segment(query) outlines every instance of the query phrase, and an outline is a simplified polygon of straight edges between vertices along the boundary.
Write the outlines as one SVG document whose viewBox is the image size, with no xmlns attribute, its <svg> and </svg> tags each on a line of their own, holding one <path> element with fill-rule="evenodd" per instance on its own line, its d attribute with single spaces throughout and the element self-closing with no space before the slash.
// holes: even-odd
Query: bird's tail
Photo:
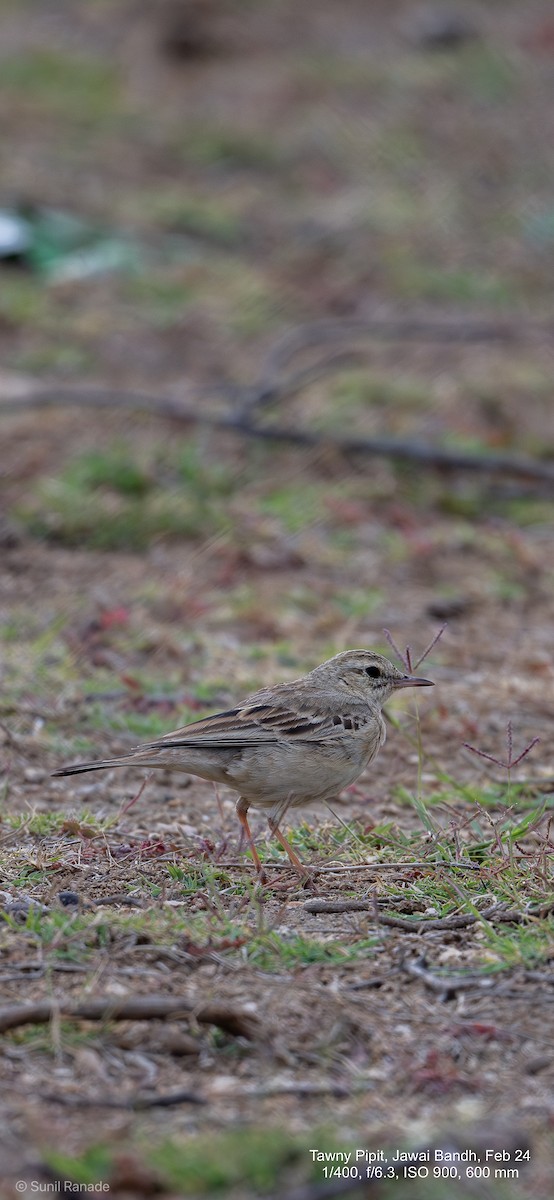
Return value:
<svg viewBox="0 0 554 1200">
<path fill-rule="evenodd" d="M 133 756 L 130 755 L 112 759 L 99 761 L 80 763 L 59 769 L 53 772 L 53 777 L 59 777 L 66 776 L 98 770 L 129 765 Z"/>
</svg>

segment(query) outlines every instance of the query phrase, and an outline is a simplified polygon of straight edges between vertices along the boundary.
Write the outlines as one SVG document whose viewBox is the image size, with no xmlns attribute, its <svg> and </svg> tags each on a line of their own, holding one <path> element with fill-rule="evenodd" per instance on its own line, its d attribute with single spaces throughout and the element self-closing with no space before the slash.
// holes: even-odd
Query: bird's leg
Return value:
<svg viewBox="0 0 554 1200">
<path fill-rule="evenodd" d="M 291 863 L 304 879 L 308 873 L 306 869 L 286 838 L 279 828 L 278 820 L 270 816 L 268 819 L 268 825 L 271 832 L 277 839 L 286 852 Z"/>
<path fill-rule="evenodd" d="M 247 816 L 249 806 L 249 802 L 245 797 L 240 797 L 236 806 L 236 812 L 246 838 L 249 847 L 251 851 L 256 870 L 261 882 L 266 883 L 267 879 L 254 843 Z"/>
<path fill-rule="evenodd" d="M 270 831 L 277 839 L 282 847 L 286 852 L 289 860 L 303 880 L 309 879 L 311 877 L 309 872 L 293 849 L 289 842 L 279 828 L 280 824 L 292 802 L 293 798 L 291 794 L 285 800 L 276 804 L 272 810 L 268 818 L 268 824 Z"/>
</svg>

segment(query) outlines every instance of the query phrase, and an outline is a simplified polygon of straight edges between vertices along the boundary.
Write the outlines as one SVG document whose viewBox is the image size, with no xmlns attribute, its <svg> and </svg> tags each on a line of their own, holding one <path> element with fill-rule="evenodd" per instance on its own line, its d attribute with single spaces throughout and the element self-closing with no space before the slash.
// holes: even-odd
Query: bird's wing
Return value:
<svg viewBox="0 0 554 1200">
<path fill-rule="evenodd" d="M 247 702 L 237 707 L 208 717 L 171 732 L 141 748 L 163 749 L 169 747 L 222 748 L 237 749 L 284 741 L 314 741 L 339 736 L 346 730 L 350 731 L 362 728 L 373 717 L 370 709 L 355 707 L 355 711 L 333 711 L 326 705 L 321 705 L 318 712 L 313 704 L 297 705 L 273 700 Z"/>
</svg>

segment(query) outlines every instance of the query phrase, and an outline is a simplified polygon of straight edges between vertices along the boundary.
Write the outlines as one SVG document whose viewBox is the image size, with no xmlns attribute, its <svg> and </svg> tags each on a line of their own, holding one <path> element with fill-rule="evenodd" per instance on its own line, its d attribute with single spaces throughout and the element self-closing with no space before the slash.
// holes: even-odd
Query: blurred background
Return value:
<svg viewBox="0 0 554 1200">
<path fill-rule="evenodd" d="M 0 487 L 2 711 L 9 723 L 8 805 L 28 829 L 28 807 L 46 821 L 70 799 L 100 815 L 112 801 L 97 779 L 87 793 L 50 780 L 49 771 L 70 758 L 107 754 L 230 703 L 257 686 L 298 675 L 333 653 L 359 644 L 393 654 L 383 629 L 417 658 L 447 623 L 424 669 L 439 683 L 424 707 L 428 786 L 440 790 L 442 769 L 464 784 L 476 779 L 482 764 L 461 752 L 464 740 L 502 756 L 510 720 L 519 749 L 541 736 L 531 776 L 540 782 L 553 777 L 548 738 L 552 692 L 552 326 L 554 319 L 554 17 L 548 0 L 386 0 L 134 0 L 0 0 Z M 183 840 L 203 854 L 238 844 L 231 799 L 218 804 L 194 783 L 186 792 L 186 824 L 177 828 L 176 810 L 143 801 L 127 843 L 156 859 Z M 347 814 L 369 823 L 389 819 L 413 829 L 398 789 L 414 784 L 414 744 L 390 737 L 369 793 L 352 793 Z M 409 1091 L 407 1060 L 392 1037 L 380 1118 L 389 1130 L 400 1109 L 417 1143 L 423 1089 L 429 1131 L 447 1103 L 455 1123 L 464 1082 Z M 495 1047 L 486 1084 L 466 1067 L 480 1098 L 474 1115 L 518 1110 L 521 1062 Z M 287 1120 L 295 1130 L 335 1113 L 332 1099 L 234 1107 L 232 1119 Z M 531 1078 L 539 1137 L 545 1137 L 543 1075 Z M 36 847 L 29 842 L 8 877 L 31 878 Z M 341 1119 L 363 1130 L 374 1116 L 344 1101 Z M 81 1148 L 88 1132 L 76 1121 L 72 1145 Z M 169 787 L 155 783 L 149 797 L 168 799 Z M 223 1087 L 217 1121 L 228 1120 Z M 344 439 L 371 440 L 362 453 Z"/>
<path fill-rule="evenodd" d="M 502 659 L 505 646 L 491 647 L 486 622 L 508 619 L 506 603 L 536 597 L 550 512 L 547 477 L 483 471 L 446 471 L 441 454 L 551 456 L 551 321 L 554 217 L 549 126 L 554 75 L 554 29 L 548 4 L 328 2 L 298 6 L 285 0 L 160 0 L 154 5 L 103 0 L 81 3 L 1 4 L 0 315 L 3 543 L 24 545 L 24 563 L 53 594 L 53 608 L 38 621 L 52 620 L 62 596 L 68 615 L 83 608 L 131 611 L 140 594 L 143 615 L 187 626 L 191 639 L 184 658 L 199 676 L 232 665 L 238 683 L 260 682 L 248 659 L 303 665 L 349 645 L 382 641 L 383 624 L 426 642 L 452 615 L 451 650 L 467 669 L 484 650 Z M 309 432 L 313 447 L 217 429 L 248 414 L 265 428 Z M 408 447 L 408 457 L 352 455 L 340 447 L 343 438 L 391 438 Z M 156 401 L 183 406 L 199 423 L 154 414 Z M 542 654 L 542 637 L 525 624 L 525 653 Z M 156 632 L 152 632 L 149 666 L 156 671 Z M 159 666 L 166 670 L 165 633 L 160 635 Z M 46 392 L 47 410 L 33 406 L 36 391 Z M 67 583 L 66 570 L 91 585 Z"/>
</svg>

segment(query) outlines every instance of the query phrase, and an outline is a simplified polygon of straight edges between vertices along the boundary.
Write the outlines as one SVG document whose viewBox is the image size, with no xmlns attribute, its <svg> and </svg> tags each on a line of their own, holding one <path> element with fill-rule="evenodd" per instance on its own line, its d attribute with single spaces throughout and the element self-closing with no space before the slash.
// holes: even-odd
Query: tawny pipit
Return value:
<svg viewBox="0 0 554 1200">
<path fill-rule="evenodd" d="M 301 862 L 278 827 L 287 810 L 310 802 L 331 800 L 356 779 L 377 754 L 387 735 L 380 708 L 396 689 L 414 686 L 433 686 L 430 680 L 401 673 L 387 658 L 368 650 L 353 650 L 339 654 L 299 679 L 259 690 L 233 708 L 188 725 L 115 759 L 77 764 L 54 772 L 59 776 L 113 767 L 134 766 L 176 769 L 236 788 L 240 794 L 236 809 L 259 875 L 264 875 L 247 818 L 250 806 L 269 808 L 268 824 L 298 871 L 303 871 Z"/>
</svg>

